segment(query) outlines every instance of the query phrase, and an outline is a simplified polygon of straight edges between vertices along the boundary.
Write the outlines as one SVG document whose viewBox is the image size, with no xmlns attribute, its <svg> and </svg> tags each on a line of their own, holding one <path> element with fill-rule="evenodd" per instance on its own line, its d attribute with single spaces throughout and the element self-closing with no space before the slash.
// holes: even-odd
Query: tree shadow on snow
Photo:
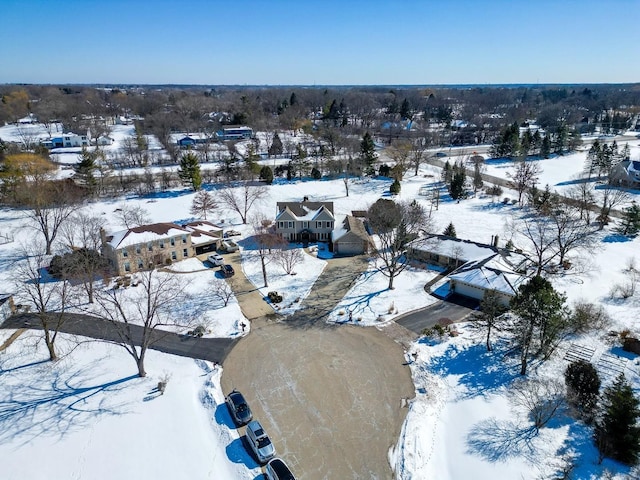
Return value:
<svg viewBox="0 0 640 480">
<path fill-rule="evenodd" d="M 468 453 L 478 455 L 490 462 L 497 462 L 506 461 L 511 458 L 523 457 L 533 462 L 538 454 L 533 442 L 537 435 L 535 429 L 530 426 L 522 426 L 510 421 L 504 421 L 493 418 L 489 418 L 478 423 L 470 430 L 466 442 Z"/>
<path fill-rule="evenodd" d="M 440 376 L 453 375 L 459 376 L 458 383 L 467 388 L 459 399 L 470 398 L 486 395 L 498 389 L 511 383 L 514 379 L 519 377 L 517 369 L 512 365 L 502 360 L 501 343 L 494 343 L 494 350 L 488 353 L 484 344 L 472 345 L 467 348 L 461 348 L 456 345 L 450 345 L 444 354 L 439 356 L 431 362 L 431 370 Z"/>
<path fill-rule="evenodd" d="M 103 415 L 120 415 L 126 413 L 123 403 L 118 403 L 109 395 L 125 388 L 126 383 L 139 377 L 134 375 L 100 383 L 93 383 L 91 371 L 95 365 L 78 369 L 66 368 L 61 362 L 54 364 L 48 362 L 40 367 L 40 374 L 25 377 L 23 371 L 14 373 L 20 376 L 20 381 L 12 382 L 10 372 L 36 365 L 40 362 L 35 362 L 31 364 L 3 371 L 6 375 L 3 388 L 0 392 L 0 442 L 11 441 L 17 438 L 23 439 L 25 443 L 41 435 L 62 437 L 67 433 L 81 429 Z"/>
</svg>

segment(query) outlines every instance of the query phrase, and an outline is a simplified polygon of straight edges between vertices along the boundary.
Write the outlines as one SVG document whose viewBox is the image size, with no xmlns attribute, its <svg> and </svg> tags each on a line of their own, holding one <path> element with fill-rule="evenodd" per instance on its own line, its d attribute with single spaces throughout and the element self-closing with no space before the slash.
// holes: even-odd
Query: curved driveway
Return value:
<svg viewBox="0 0 640 480">
<path fill-rule="evenodd" d="M 281 321 L 262 319 L 253 320 L 251 334 L 236 345 L 225 361 L 222 379 L 223 389 L 227 392 L 234 388 L 241 390 L 250 402 L 256 418 L 260 420 L 270 434 L 279 453 L 292 467 L 300 479 L 392 479 L 393 475 L 388 462 L 388 451 L 397 441 L 406 413 L 403 400 L 414 396 L 414 389 L 409 369 L 406 365 L 403 348 L 389 336 L 376 329 L 347 325 L 337 326 L 324 323 L 326 314 L 332 309 L 366 265 L 365 259 L 339 258 L 331 260 L 314 287 L 312 294 L 305 300 L 299 313 Z"/>
</svg>

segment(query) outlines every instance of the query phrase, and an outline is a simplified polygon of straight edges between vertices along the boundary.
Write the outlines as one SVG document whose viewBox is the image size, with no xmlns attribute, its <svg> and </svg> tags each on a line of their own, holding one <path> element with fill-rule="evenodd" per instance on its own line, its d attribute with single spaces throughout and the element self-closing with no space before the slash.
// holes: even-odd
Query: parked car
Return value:
<svg viewBox="0 0 640 480">
<path fill-rule="evenodd" d="M 275 457 L 276 451 L 270 439 L 259 422 L 256 419 L 247 424 L 246 435 L 248 441 L 259 462 L 263 464 L 266 463 L 271 459 Z"/>
<path fill-rule="evenodd" d="M 225 401 L 229 411 L 236 425 L 240 426 L 249 423 L 252 419 L 252 413 L 243 395 L 238 391 L 234 389 L 232 392 L 227 395 Z"/>
<path fill-rule="evenodd" d="M 224 233 L 224 238 L 227 238 L 235 236 L 240 236 L 241 234 L 240 232 L 233 230 L 229 230 L 225 232 Z"/>
<path fill-rule="evenodd" d="M 275 458 L 270 460 L 266 467 L 266 476 L 268 480 L 296 480 L 295 477 L 289 468 L 283 460 L 279 458 Z"/>
<path fill-rule="evenodd" d="M 441 158 L 447 157 L 447 154 L 444 152 L 437 152 L 436 155 L 436 157 Z"/>
<path fill-rule="evenodd" d="M 224 264 L 224 259 L 221 255 L 217 253 L 213 253 L 207 257 L 207 260 L 214 266 L 220 266 Z"/>
<path fill-rule="evenodd" d="M 237 243 L 232 240 L 228 239 L 222 241 L 222 247 L 225 251 L 230 252 L 235 252 L 239 250 L 239 247 Z"/>
<path fill-rule="evenodd" d="M 227 278 L 232 277 L 235 273 L 235 272 L 232 266 L 228 264 L 223 264 L 225 265 L 222 265 L 220 270 L 223 276 L 223 277 Z"/>
</svg>

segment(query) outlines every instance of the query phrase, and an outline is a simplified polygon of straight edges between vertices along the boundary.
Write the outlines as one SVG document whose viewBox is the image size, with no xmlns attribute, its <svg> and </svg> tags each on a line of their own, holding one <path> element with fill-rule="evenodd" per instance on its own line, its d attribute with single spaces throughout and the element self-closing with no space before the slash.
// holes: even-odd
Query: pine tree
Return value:
<svg viewBox="0 0 640 480">
<path fill-rule="evenodd" d="M 397 178 L 391 185 L 390 188 L 390 193 L 394 195 L 396 195 L 400 193 L 401 189 L 401 185 Z"/>
<path fill-rule="evenodd" d="M 407 120 L 412 118 L 411 110 L 411 106 L 407 98 L 404 98 L 400 108 L 400 115 L 403 120 Z"/>
<path fill-rule="evenodd" d="M 375 145 L 373 141 L 372 137 L 369 132 L 366 132 L 361 142 L 361 154 L 363 161 L 367 167 L 369 171 L 372 167 L 376 160 Z"/>
<path fill-rule="evenodd" d="M 453 174 L 449 188 L 449 192 L 451 196 L 455 201 L 465 196 L 465 192 L 466 174 L 464 166 L 460 163 L 461 164 L 456 163 L 453 168 Z"/>
<path fill-rule="evenodd" d="M 594 437 L 596 445 L 603 457 L 609 457 L 626 464 L 633 465 L 637 464 L 640 451 L 640 428 L 637 421 L 640 417 L 640 401 L 634 396 L 633 391 L 623 374 L 620 374 L 612 385 L 606 388 L 603 394 L 603 401 L 600 411 L 600 415 L 596 423 Z"/>
<path fill-rule="evenodd" d="M 540 156 L 542 156 L 542 158 L 547 159 L 550 157 L 551 149 L 551 143 L 548 135 L 545 135 L 542 141 L 540 149 Z"/>
<path fill-rule="evenodd" d="M 457 236 L 454 224 L 451 221 L 450 223 L 443 232 L 443 235 L 454 238 L 457 238 Z"/>
<path fill-rule="evenodd" d="M 273 135 L 273 138 L 272 143 L 268 151 L 268 155 L 271 156 L 282 155 L 283 151 L 283 144 L 277 132 Z"/>
<path fill-rule="evenodd" d="M 564 377 L 567 390 L 567 400 L 579 413 L 587 422 L 591 421 L 597 404 L 601 382 L 597 371 L 593 365 L 589 362 L 584 360 L 580 360 L 570 363 L 565 371 Z"/>
<path fill-rule="evenodd" d="M 178 175 L 182 182 L 191 186 L 194 191 L 199 190 L 202 184 L 202 181 L 199 162 L 197 155 L 191 151 L 181 156 L 178 172 Z"/>
<path fill-rule="evenodd" d="M 260 171 L 259 178 L 264 181 L 267 185 L 271 185 L 273 182 L 273 172 L 271 168 L 266 165 L 262 167 Z"/>
<path fill-rule="evenodd" d="M 483 182 L 480 165 L 479 163 L 476 163 L 474 169 L 473 185 L 474 189 L 474 193 L 481 189 L 483 186 Z"/>
<path fill-rule="evenodd" d="M 93 193 L 95 190 L 97 185 L 97 181 L 94 174 L 98 167 L 97 160 L 102 157 L 102 152 L 98 149 L 91 151 L 83 147 L 79 157 L 80 161 L 74 167 L 75 173 L 75 177 Z"/>
<path fill-rule="evenodd" d="M 631 205 L 631 206 L 624 208 L 622 221 L 617 229 L 617 232 L 628 237 L 636 237 L 640 232 L 640 207 L 634 200 Z"/>
<path fill-rule="evenodd" d="M 451 165 L 449 161 L 447 160 L 444 165 L 442 172 L 442 181 L 447 185 L 449 185 L 451 181 L 453 174 Z"/>
</svg>

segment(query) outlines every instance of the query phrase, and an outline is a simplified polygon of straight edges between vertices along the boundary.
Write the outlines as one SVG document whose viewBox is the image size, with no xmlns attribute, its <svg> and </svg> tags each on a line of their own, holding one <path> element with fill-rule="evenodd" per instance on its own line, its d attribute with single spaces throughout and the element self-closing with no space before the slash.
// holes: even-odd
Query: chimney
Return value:
<svg viewBox="0 0 640 480">
<path fill-rule="evenodd" d="M 306 202 L 310 201 L 309 200 L 309 197 L 308 196 L 304 196 L 303 199 L 303 203 Z"/>
<path fill-rule="evenodd" d="M 497 248 L 498 246 L 499 236 L 497 235 L 493 236 L 492 235 L 493 242 L 493 246 Z"/>
</svg>

